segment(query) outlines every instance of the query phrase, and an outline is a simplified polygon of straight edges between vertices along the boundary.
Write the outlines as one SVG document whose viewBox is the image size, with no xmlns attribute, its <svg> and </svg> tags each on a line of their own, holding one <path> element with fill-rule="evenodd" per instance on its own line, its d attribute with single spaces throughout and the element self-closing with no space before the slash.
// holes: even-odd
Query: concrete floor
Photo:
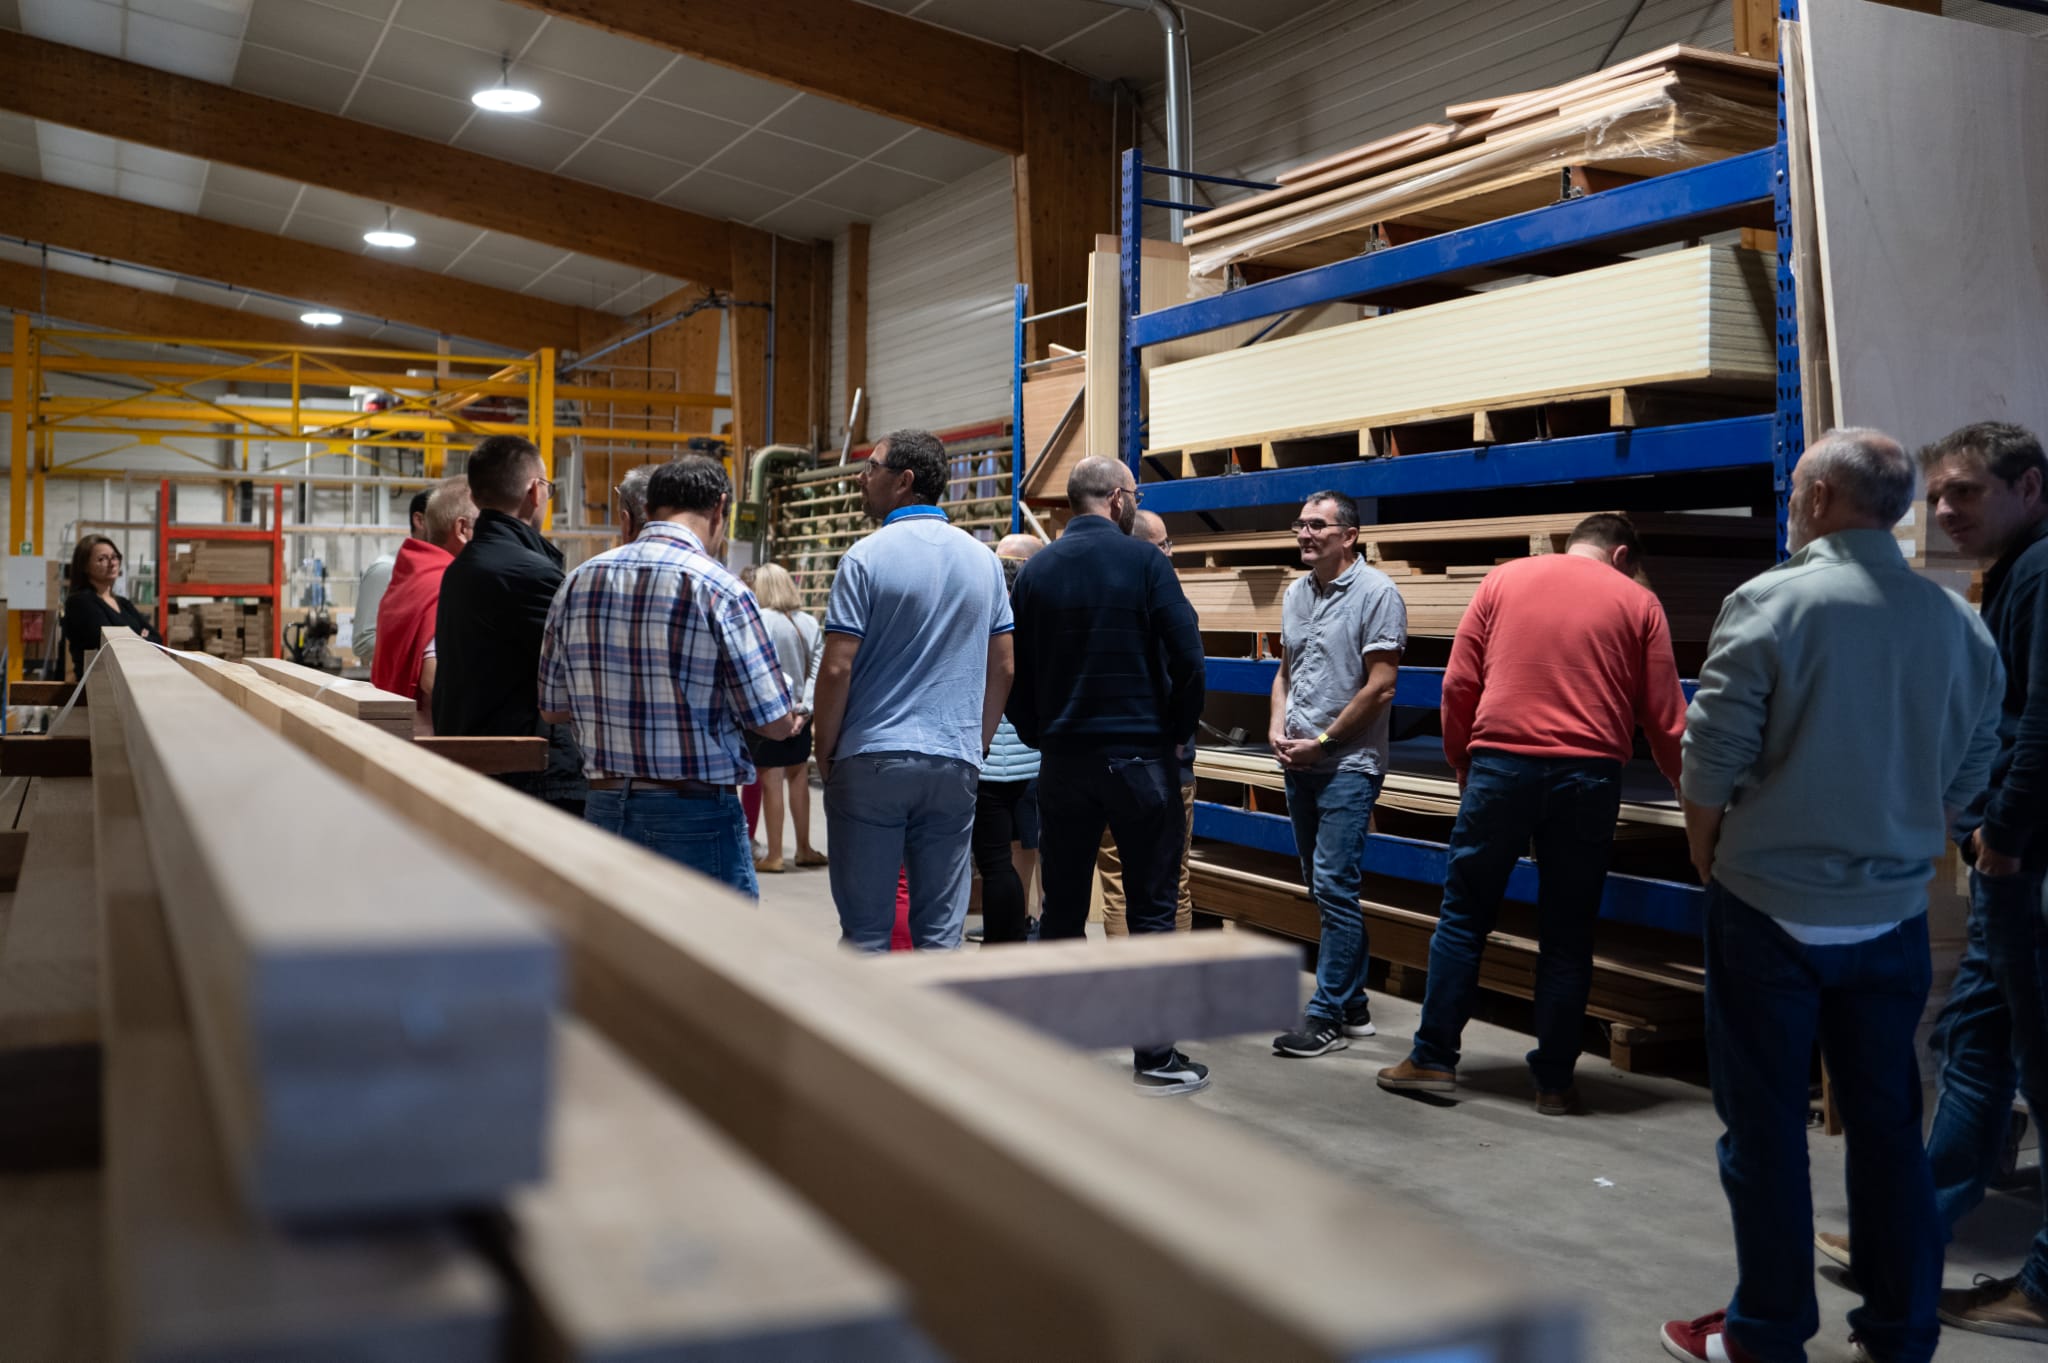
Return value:
<svg viewBox="0 0 2048 1363">
<path fill-rule="evenodd" d="M 1276 1145 L 1454 1224 L 1585 1302 L 1590 1322 L 1590 1363 L 1666 1358 L 1655 1337 L 1662 1320 L 1700 1315 L 1724 1305 L 1733 1283 L 1733 1249 L 1712 1147 L 1720 1131 L 1707 1090 L 1698 1083 L 1620 1074 L 1597 1055 L 1585 1058 L 1578 1079 L 1587 1115 L 1547 1119 L 1534 1113 L 1522 1058 L 1532 1041 L 1519 1031 L 1477 1020 L 1467 1032 L 1461 1091 L 1454 1102 L 1432 1102 L 1382 1093 L 1373 1082 L 1376 1071 L 1403 1058 L 1420 1009 L 1412 1002 L 1377 994 L 1372 1002 L 1380 1036 L 1352 1042 L 1348 1051 L 1306 1061 L 1274 1057 L 1266 1034 L 1206 1040 L 1185 1048 L 1212 1068 L 1212 1087 L 1186 1101 L 1244 1124 Z M 2039 1201 L 2031 1187 L 1996 1193 L 1962 1226 L 1948 1256 L 1947 1284 L 1965 1286 L 1977 1272 L 2015 1272 L 2040 1221 Z M 763 879 L 763 907 L 837 934 L 826 871 L 793 871 Z M 1845 1316 L 1858 1301 L 1831 1267 L 1816 1277 L 1822 1330 L 1808 1348 L 1812 1363 L 1837 1363 L 1850 1357 Z M 1823 1229 L 1844 1227 L 1843 1141 L 1815 1132 L 1810 1142 L 1816 1209 Z M 1947 1330 L 1938 1356 L 1961 1363 L 2048 1361 L 2048 1347 Z M 821 797 L 813 791 L 814 841 L 825 848 Z M 1127 1067 L 1127 1052 L 1102 1056 L 1104 1067 Z"/>
</svg>

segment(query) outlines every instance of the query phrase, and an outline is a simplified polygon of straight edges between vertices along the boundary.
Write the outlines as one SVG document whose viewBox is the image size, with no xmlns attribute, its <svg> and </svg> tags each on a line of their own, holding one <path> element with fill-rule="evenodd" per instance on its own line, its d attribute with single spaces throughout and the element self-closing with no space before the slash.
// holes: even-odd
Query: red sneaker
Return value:
<svg viewBox="0 0 2048 1363">
<path fill-rule="evenodd" d="M 1754 1358 L 1725 1335 L 1726 1311 L 1717 1311 L 1690 1321 L 1672 1321 L 1665 1323 L 1660 1333 L 1660 1342 L 1668 1354 L 1687 1363 L 1755 1363 Z"/>
</svg>

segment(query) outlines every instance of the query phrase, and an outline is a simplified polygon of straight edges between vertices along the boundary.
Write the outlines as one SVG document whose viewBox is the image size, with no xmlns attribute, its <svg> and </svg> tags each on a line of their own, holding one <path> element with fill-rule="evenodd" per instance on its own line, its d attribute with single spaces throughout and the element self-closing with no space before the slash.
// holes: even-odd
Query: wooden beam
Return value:
<svg viewBox="0 0 2048 1363">
<path fill-rule="evenodd" d="M 250 657 L 240 660 L 243 665 L 253 669 L 275 683 L 316 700 L 344 714 L 407 738 L 412 737 L 417 706 L 411 698 L 379 689 L 367 682 L 349 679 L 281 659 Z"/>
<path fill-rule="evenodd" d="M 813 411 L 811 406 L 813 345 L 816 323 L 813 312 L 816 251 L 809 245 L 779 238 L 775 242 L 775 311 L 773 319 L 775 364 L 775 443 L 815 447 Z"/>
<path fill-rule="evenodd" d="M 1018 85 L 1022 109 L 1022 135 L 1014 173 L 1018 278 L 1030 286 L 1030 311 L 1035 314 L 1087 300 L 1088 258 L 1097 234 L 1116 231 L 1116 165 L 1110 104 L 1091 95 L 1087 77 L 1029 52 L 1018 54 Z M 1076 313 L 1033 325 L 1027 343 L 1031 357 L 1043 356 L 1053 342 L 1079 349 L 1087 346 L 1085 315 Z"/>
<path fill-rule="evenodd" d="M 102 667 L 88 683 L 106 702 L 93 710 L 95 838 L 107 861 L 98 883 L 98 908 L 106 926 L 106 1233 L 109 1296 L 102 1308 L 118 1345 L 104 1356 L 144 1363 L 277 1363 L 300 1358 L 375 1358 L 388 1363 L 482 1363 L 500 1357 L 506 1307 L 501 1288 L 479 1258 L 443 1226 L 414 1224 L 370 1231 L 328 1231 L 302 1238 L 276 1228 L 240 1206 L 206 1106 L 191 1016 L 182 997 L 126 744 L 126 727 L 110 673 Z"/>
<path fill-rule="evenodd" d="M 1733 0 L 1734 50 L 1737 54 L 1775 60 L 1778 54 L 1777 26 L 1779 13 L 1779 0 Z"/>
<path fill-rule="evenodd" d="M 831 303 L 833 264 L 833 244 L 820 240 L 813 248 L 809 373 L 811 379 L 809 404 L 814 443 L 822 449 L 832 444 L 835 422 L 831 410 L 830 340 L 832 320 Z"/>
<path fill-rule="evenodd" d="M 1258 935 L 1233 932 L 1167 933 L 1104 941 L 1075 941 L 967 952 L 900 953 L 875 960 L 874 967 L 907 982 L 946 989 L 1075 1047 L 1147 1046 L 1263 1030 L 1285 1030 L 1297 1020 L 1303 961 L 1301 949 Z"/>
<path fill-rule="evenodd" d="M 0 32 L 0 108 L 86 131 L 332 189 L 716 287 L 728 283 L 728 223 L 457 148 L 15 32 Z"/>
<path fill-rule="evenodd" d="M 480 865 L 512 873 L 552 910 L 573 960 L 576 1010 L 619 1048 L 747 1148 L 912 1288 L 919 1322 L 961 1363 L 1014 1358 L 1340 1360 L 1449 1351 L 1533 1360 L 1577 1357 L 1574 1314 L 1438 1222 L 1423 1219 L 1183 1104 L 1134 1102 L 1127 1081 L 1000 1017 L 934 990 L 905 989 L 882 971 L 698 875 L 488 779 L 430 762 L 411 747 L 236 669 L 220 668 L 219 683 L 279 712 L 284 736 Z M 1354 1265 L 1386 1243 L 1403 1247 L 1361 1279 Z M 999 1263 L 1015 1291 L 983 1292 L 988 1263 Z"/>
<path fill-rule="evenodd" d="M 844 353 L 845 372 L 844 391 L 847 410 L 829 413 L 832 431 L 849 415 L 856 393 L 862 391 L 867 384 L 868 312 L 870 225 L 865 223 L 853 223 L 848 226 L 847 259 L 845 269 L 847 280 Z M 853 416 L 850 445 L 866 444 L 866 403 L 864 399 L 861 411 Z"/>
<path fill-rule="evenodd" d="M 772 302 L 774 237 L 754 229 L 734 227 L 732 237 L 731 278 L 735 304 L 730 311 L 731 341 L 729 362 L 733 404 L 732 428 L 735 474 L 743 484 L 747 452 L 767 442 L 768 417 L 766 368 L 770 326 L 769 310 L 757 305 Z"/>
<path fill-rule="evenodd" d="M 126 747 L 146 813 L 151 863 L 161 887 L 216 1124 L 247 1203 L 272 1217 L 305 1217 L 443 1208 L 489 1200 L 539 1173 L 543 1160 L 550 1010 L 555 996 L 555 953 L 517 889 L 449 866 L 411 829 L 236 711 L 153 646 L 124 631 L 107 630 L 100 666 L 111 667 L 126 729 Z M 379 849 L 337 875 L 331 832 L 347 829 L 350 845 Z"/>
<path fill-rule="evenodd" d="M 0 261 L 0 308 L 133 334 L 230 339 L 277 345 L 307 344 L 310 329 L 303 324 L 185 299 L 180 297 L 52 269 L 47 272 L 31 266 Z M 361 332 L 347 327 L 323 330 L 319 339 L 361 338 Z"/>
<path fill-rule="evenodd" d="M 62 706 L 72 701 L 76 684 L 70 681 L 12 681 L 7 688 L 8 704 L 18 706 Z M 81 694 L 77 696 L 77 705 L 89 704 L 89 696 Z"/>
<path fill-rule="evenodd" d="M 526 7 L 595 27 L 941 133 L 1015 154 L 1021 146 L 1014 50 L 851 0 L 755 0 L 743 6 L 708 0 L 514 0 Z M 883 79 L 877 72 L 920 71 L 917 80 Z"/>
<path fill-rule="evenodd" d="M 0 735 L 0 776 L 87 777 L 91 775 L 91 758 L 89 740 L 83 735 L 48 736 L 44 735 Z"/>
<path fill-rule="evenodd" d="M 740 1149 L 582 1023 L 566 1020 L 558 1027 L 559 1096 L 554 1107 L 548 1180 L 513 1197 L 505 1211 L 507 1257 L 533 1300 L 540 1356 L 583 1363 L 780 1363 L 793 1359 L 909 1359 L 926 1357 L 898 1285 Z"/>
<path fill-rule="evenodd" d="M 459 336 L 520 349 L 574 348 L 617 323 L 615 316 L 495 288 L 380 259 L 55 184 L 0 173 L 0 232 L 116 261 L 185 273 Z"/>
<path fill-rule="evenodd" d="M 412 740 L 417 748 L 452 761 L 469 770 L 486 774 L 541 771 L 545 769 L 548 746 L 547 739 L 537 736 L 417 736 Z"/>
</svg>

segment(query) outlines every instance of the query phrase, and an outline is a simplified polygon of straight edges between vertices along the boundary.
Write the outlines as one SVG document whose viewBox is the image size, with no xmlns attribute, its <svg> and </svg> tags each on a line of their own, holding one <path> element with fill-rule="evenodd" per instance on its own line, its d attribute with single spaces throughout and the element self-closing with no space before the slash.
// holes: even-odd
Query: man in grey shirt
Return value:
<svg viewBox="0 0 2048 1363">
<path fill-rule="evenodd" d="M 1282 605 L 1283 656 L 1272 691 L 1269 741 L 1285 772 L 1286 794 L 1303 875 L 1317 905 L 1321 922 L 1316 988 L 1301 1028 L 1274 1039 L 1275 1054 L 1307 1058 L 1346 1048 L 1348 1038 L 1375 1034 L 1364 989 L 1369 944 L 1359 899 L 1362 857 L 1373 807 L 1388 768 L 1391 708 L 1407 627 L 1405 604 L 1389 578 L 1359 558 L 1357 505 L 1343 493 L 1327 491 L 1310 495 L 1293 527 L 1307 573 L 1288 586 Z"/>
<path fill-rule="evenodd" d="M 1935 1353 L 1943 1245 L 1921 1125 L 1922 1096 L 1913 1040 L 1932 983 L 1926 900 L 1932 865 L 1957 817 L 1986 786 L 1996 752 L 2004 675 L 1988 630 L 1961 599 L 1911 571 L 1890 531 L 1913 501 L 1915 465 L 1895 441 L 1874 430 L 1830 431 L 1795 466 L 1786 561 L 1732 592 L 1720 611 L 1684 733 L 1681 791 L 1693 862 L 1706 887 L 1706 1041 L 1716 1110 L 1725 1126 L 1718 1155 L 1734 1228 L 1738 1284 L 1726 1310 L 1664 1325 L 1662 1344 L 1675 1358 L 1701 1360 L 1797 1359 L 1819 1323 L 1811 1272 L 1812 1202 L 1807 1149 L 1808 1086 L 1817 1039 L 1851 1148 L 1847 1188 L 1861 1305 L 1848 1321 L 1871 1359 L 1923 1363 Z"/>
<path fill-rule="evenodd" d="M 383 554 L 365 567 L 359 579 L 352 620 L 350 651 L 364 669 L 372 668 L 377 635 L 377 617 L 382 598 L 389 586 L 396 563 L 396 554 Z M 409 538 L 425 540 L 425 512 L 430 492 L 423 490 L 413 497 L 409 505 Z"/>
</svg>

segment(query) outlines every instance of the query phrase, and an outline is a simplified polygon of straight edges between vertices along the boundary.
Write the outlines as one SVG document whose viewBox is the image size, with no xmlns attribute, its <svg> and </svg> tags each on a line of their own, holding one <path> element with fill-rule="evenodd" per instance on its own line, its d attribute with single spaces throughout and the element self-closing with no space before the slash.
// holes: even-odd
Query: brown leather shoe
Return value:
<svg viewBox="0 0 2048 1363">
<path fill-rule="evenodd" d="M 825 867 L 828 863 L 828 858 L 826 854 L 808 850 L 798 851 L 793 863 L 800 868 Z"/>
<path fill-rule="evenodd" d="M 1388 1091 L 1403 1092 L 1411 1091 L 1449 1093 L 1455 1090 L 1455 1075 L 1453 1071 L 1424 1068 L 1407 1059 L 1395 1066 L 1379 1070 L 1377 1078 L 1378 1086 Z"/>
<path fill-rule="evenodd" d="M 1937 1314 L 1942 1323 L 1958 1328 L 2001 1337 L 2048 1343 L 2048 1308 L 2032 1300 L 2019 1287 L 2017 1279 L 1994 1279 L 1981 1274 L 1971 1288 L 1942 1291 Z"/>
<path fill-rule="evenodd" d="M 1845 1235 L 1826 1232 L 1819 1232 L 1814 1238 L 1816 1248 L 1828 1259 L 1846 1269 L 1852 1268 L 1849 1238 Z"/>
<path fill-rule="evenodd" d="M 783 873 L 785 869 L 785 864 L 781 857 L 770 858 L 763 857 L 754 859 L 754 868 L 757 873 Z"/>
<path fill-rule="evenodd" d="M 1580 1110 L 1578 1093 L 1574 1085 L 1559 1091 L 1538 1091 L 1534 1105 L 1539 1114 L 1549 1116 L 1559 1116 L 1572 1115 Z"/>
</svg>

